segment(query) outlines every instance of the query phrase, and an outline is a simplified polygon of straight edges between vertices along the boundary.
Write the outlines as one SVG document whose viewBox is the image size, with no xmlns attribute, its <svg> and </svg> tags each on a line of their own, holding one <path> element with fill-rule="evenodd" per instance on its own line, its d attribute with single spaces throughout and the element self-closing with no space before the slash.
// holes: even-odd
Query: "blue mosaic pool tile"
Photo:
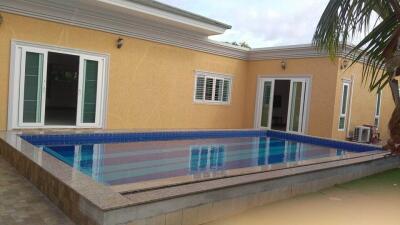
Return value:
<svg viewBox="0 0 400 225">
<path fill-rule="evenodd" d="M 211 138 L 232 137 L 261 136 L 266 134 L 266 132 L 258 130 L 256 131 L 200 131 L 178 132 L 152 132 L 146 133 L 142 132 L 138 133 L 107 133 L 101 134 L 97 133 L 91 134 L 81 134 L 59 135 L 22 135 L 21 137 L 26 140 L 32 143 L 37 145 L 46 144 L 57 144 L 80 143 L 85 143 L 89 142 L 96 143 L 113 143 L 117 142 L 138 141 L 172 140 L 189 139 L 207 138 Z"/>
<path fill-rule="evenodd" d="M 21 137 L 27 141 L 35 145 L 66 144 L 78 144 L 101 143 L 116 143 L 123 142 L 146 141 L 177 140 L 189 139 L 212 138 L 237 137 L 253 137 L 266 136 L 293 141 L 325 146 L 341 149 L 349 149 L 357 151 L 379 150 L 381 148 L 373 146 L 361 145 L 354 143 L 331 140 L 283 132 L 267 130 L 238 130 L 234 131 L 195 131 L 151 132 L 125 133 L 94 133 L 90 134 L 42 135 L 22 135 Z"/>
<path fill-rule="evenodd" d="M 330 147 L 340 149 L 350 149 L 356 151 L 362 151 L 381 150 L 382 148 L 378 146 L 368 145 L 363 145 L 355 143 L 332 140 L 322 138 L 306 136 L 304 135 L 294 134 L 276 131 L 272 131 L 271 130 L 267 131 L 267 136 L 282 139 L 295 141 L 305 143 Z"/>
</svg>

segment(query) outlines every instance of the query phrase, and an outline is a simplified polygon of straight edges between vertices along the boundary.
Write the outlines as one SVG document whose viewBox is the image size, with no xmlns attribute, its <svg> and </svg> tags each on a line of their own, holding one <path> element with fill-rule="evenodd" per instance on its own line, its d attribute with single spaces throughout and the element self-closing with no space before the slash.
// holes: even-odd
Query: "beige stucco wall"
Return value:
<svg viewBox="0 0 400 225">
<path fill-rule="evenodd" d="M 337 82 L 334 114 L 334 118 L 332 128 L 332 137 L 338 139 L 345 139 L 348 133 L 351 135 L 355 127 L 366 124 L 367 125 L 373 125 L 376 105 L 376 91 L 372 92 L 369 91 L 369 81 L 362 83 L 362 69 L 363 65 L 361 63 L 357 63 L 347 69 L 339 69 Z M 389 136 L 387 126 L 392 112 L 394 108 L 394 105 L 389 86 L 382 91 L 381 115 L 380 124 L 378 129 L 381 135 L 381 140 L 386 141 Z M 347 118 L 347 125 L 345 131 L 339 131 L 338 128 L 340 104 L 341 104 L 342 86 L 343 79 L 352 81 L 352 93 L 350 97 L 350 106 Z"/>
<path fill-rule="evenodd" d="M 361 86 L 361 65 L 357 65 L 345 71 L 340 70 L 337 60 L 333 61 L 327 58 L 288 59 L 286 71 L 281 68 L 280 60 L 244 61 L 132 38 L 124 37 L 125 43 L 122 49 L 117 49 L 115 43 L 119 36 L 113 34 L 25 17 L 1 12 L 4 20 L 0 27 L 0 130 L 7 128 L 8 89 L 11 39 L 13 39 L 109 54 L 110 58 L 108 101 L 106 121 L 106 128 L 119 129 L 198 128 L 254 128 L 254 115 L 257 86 L 257 77 L 262 76 L 284 77 L 289 76 L 311 76 L 311 96 L 309 108 L 308 134 L 341 139 L 345 139 L 345 132 L 337 131 L 342 78 L 354 78 L 351 112 L 350 129 L 357 125 L 373 123 L 376 96 L 368 92 L 366 87 Z M 193 103 L 194 79 L 194 70 L 201 70 L 233 75 L 232 97 L 230 106 L 197 104 Z M 383 93 L 380 131 L 384 139 L 388 136 L 386 126 L 393 108 L 390 92 L 387 88 Z"/>
<path fill-rule="evenodd" d="M 294 77 L 311 76 L 311 96 L 309 106 L 309 113 L 308 134 L 326 137 L 330 137 L 331 133 L 334 104 L 332 104 L 335 100 L 335 94 L 337 75 L 337 63 L 331 61 L 327 58 L 308 58 L 306 59 L 286 59 L 287 65 L 286 71 L 281 68 L 281 60 L 275 60 L 253 61 L 249 62 L 247 89 L 246 122 L 248 126 L 253 126 L 254 120 L 254 112 L 255 108 L 257 80 L 259 76 L 288 77 Z"/>
<path fill-rule="evenodd" d="M 117 49 L 115 43 L 119 36 L 112 34 L 10 14 L 1 12 L 4 20 L 0 27 L 0 130 L 6 129 L 7 123 L 7 111 L 10 50 L 11 39 L 21 40 L 109 54 L 110 60 L 107 120 L 107 128 L 113 129 L 144 128 L 154 129 L 159 128 L 240 128 L 244 127 L 245 111 L 246 80 L 247 62 L 152 42 L 132 38 L 124 37 L 125 43 L 122 49 Z M 193 104 L 194 76 L 194 70 L 202 70 L 233 75 L 233 88 L 231 104 L 226 106 L 197 104 Z"/>
</svg>

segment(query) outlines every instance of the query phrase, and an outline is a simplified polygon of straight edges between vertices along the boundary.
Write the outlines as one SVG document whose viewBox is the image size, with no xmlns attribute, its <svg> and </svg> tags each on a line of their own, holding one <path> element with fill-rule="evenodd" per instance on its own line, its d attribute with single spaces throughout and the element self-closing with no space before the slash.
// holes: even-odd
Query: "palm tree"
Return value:
<svg viewBox="0 0 400 225">
<path fill-rule="evenodd" d="M 348 41 L 360 34 L 365 34 L 364 38 L 355 46 L 350 46 L 351 50 L 347 53 L 346 57 L 353 60 L 352 65 L 359 61 L 364 62 L 362 72 L 362 81 L 368 83 L 370 91 L 379 91 L 389 84 L 395 105 L 389 124 L 390 138 L 385 148 L 394 152 L 400 153 L 400 147 L 395 147 L 400 145 L 400 108 L 399 85 L 396 77 L 400 75 L 400 56 L 399 52 L 400 28 L 400 0 L 330 0 L 320 20 L 315 32 L 313 39 L 313 44 L 321 51 L 327 51 L 333 60 L 339 52 L 345 52 Z"/>
</svg>

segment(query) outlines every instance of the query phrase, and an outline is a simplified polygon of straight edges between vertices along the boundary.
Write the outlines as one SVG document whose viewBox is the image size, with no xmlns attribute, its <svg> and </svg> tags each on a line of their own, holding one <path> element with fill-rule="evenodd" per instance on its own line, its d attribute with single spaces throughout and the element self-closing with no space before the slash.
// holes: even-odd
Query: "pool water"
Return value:
<svg viewBox="0 0 400 225">
<path fill-rule="evenodd" d="M 227 170 L 282 164 L 289 164 L 295 162 L 326 158 L 331 157 L 341 158 L 349 154 L 357 154 L 353 151 L 328 147 L 263 136 L 251 137 L 209 138 L 203 139 L 147 141 L 112 143 L 70 145 L 60 144 L 39 146 L 46 152 L 67 164 L 81 171 L 95 180 L 108 185 L 117 185 L 185 176 L 200 177 L 211 174 L 223 173 Z"/>
</svg>

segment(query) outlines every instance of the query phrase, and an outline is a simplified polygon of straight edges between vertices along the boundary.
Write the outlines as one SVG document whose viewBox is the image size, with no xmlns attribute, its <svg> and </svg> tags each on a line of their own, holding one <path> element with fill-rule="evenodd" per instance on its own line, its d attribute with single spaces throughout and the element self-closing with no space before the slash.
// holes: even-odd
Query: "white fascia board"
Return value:
<svg viewBox="0 0 400 225">
<path fill-rule="evenodd" d="M 275 47 L 259 48 L 251 49 L 248 53 L 248 60 L 252 60 L 257 61 L 261 60 L 282 59 L 310 58 L 323 57 L 329 57 L 328 51 L 319 51 L 316 47 L 311 44 L 300 44 L 302 45 L 297 45 L 279 46 Z M 352 58 L 348 54 L 353 46 L 346 45 L 343 51 L 338 52 L 337 57 L 341 57 Z M 364 58 L 359 61 L 363 62 Z"/>
<path fill-rule="evenodd" d="M 103 7 L 94 7 L 93 2 L 98 0 L 86 0 L 83 2 L 80 0 L 71 0 L 60 2 L 60 0 L 32 0 L 28 1 L 18 0 L 0 0 L 0 11 L 36 18 L 54 22 L 72 25 L 111 33 L 175 46 L 217 55 L 246 60 L 248 51 L 234 46 L 230 46 L 214 41 L 210 40 L 206 37 L 195 32 L 187 31 L 147 20 L 139 17 L 126 17 L 124 13 L 117 13 L 110 11 L 101 10 Z"/>
<path fill-rule="evenodd" d="M 310 44 L 249 49 L 236 46 L 211 40 L 198 33 L 189 31 L 171 26 L 162 25 L 161 23 L 153 22 L 136 16 L 126 17 L 126 13 L 118 13 L 111 11 L 101 11 L 104 7 L 105 3 L 101 3 L 103 7 L 99 6 L 99 0 L 71 0 L 60 2 L 62 0 L 32 0 L 28 1 L 18 0 L 0 0 L 0 11 L 8 12 L 30 17 L 82 27 L 146 40 L 175 46 L 227 57 L 251 61 L 289 58 L 301 58 L 328 57 L 327 53 L 318 51 Z M 337 56 L 344 57 L 348 53 L 352 46 L 346 46 L 345 51 Z M 109 0 L 100 0 L 103 1 L 111 1 Z"/>
<path fill-rule="evenodd" d="M 142 17 L 162 23 L 170 24 L 170 25 L 204 34 L 206 36 L 222 34 L 229 28 L 227 27 L 219 26 L 197 20 L 187 17 L 179 15 L 166 11 L 157 8 L 153 8 L 142 4 L 131 1 L 123 0 L 96 0 L 96 2 L 103 3 L 105 7 L 109 8 L 109 10 L 111 6 L 114 10 L 120 11 Z"/>
</svg>

